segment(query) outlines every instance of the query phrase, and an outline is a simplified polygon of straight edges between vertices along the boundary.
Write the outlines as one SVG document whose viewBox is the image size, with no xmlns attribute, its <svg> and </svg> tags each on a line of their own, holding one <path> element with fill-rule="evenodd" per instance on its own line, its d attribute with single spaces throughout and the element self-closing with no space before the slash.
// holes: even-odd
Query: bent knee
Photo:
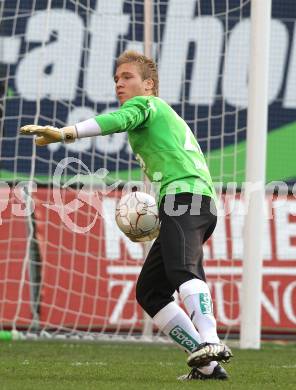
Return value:
<svg viewBox="0 0 296 390">
<path fill-rule="evenodd" d="M 196 269 L 190 269 L 188 266 L 187 268 L 175 270 L 176 269 L 171 269 L 168 273 L 168 278 L 175 291 L 179 291 L 179 287 L 184 283 L 190 280 L 195 278 L 199 278 L 199 274 Z"/>
</svg>

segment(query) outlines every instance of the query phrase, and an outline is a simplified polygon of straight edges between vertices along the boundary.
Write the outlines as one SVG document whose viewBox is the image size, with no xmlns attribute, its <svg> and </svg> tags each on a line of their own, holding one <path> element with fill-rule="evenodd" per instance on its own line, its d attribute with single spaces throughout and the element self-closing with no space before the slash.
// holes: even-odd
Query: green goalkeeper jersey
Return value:
<svg viewBox="0 0 296 390">
<path fill-rule="evenodd" d="M 216 196 L 211 177 L 203 154 L 197 141 L 186 122 L 165 102 L 160 98 L 152 96 L 137 96 L 126 101 L 116 112 L 98 115 L 95 119 L 99 125 L 103 135 L 127 131 L 130 145 L 137 159 L 151 182 L 160 182 L 160 194 L 159 201 L 166 194 L 174 194 L 184 192 L 206 195 L 215 199 Z"/>
</svg>

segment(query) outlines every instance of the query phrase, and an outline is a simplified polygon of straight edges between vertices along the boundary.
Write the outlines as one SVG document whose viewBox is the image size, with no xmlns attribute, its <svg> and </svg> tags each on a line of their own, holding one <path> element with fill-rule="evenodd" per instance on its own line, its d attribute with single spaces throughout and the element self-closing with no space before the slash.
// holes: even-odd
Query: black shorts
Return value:
<svg viewBox="0 0 296 390">
<path fill-rule="evenodd" d="M 149 315 L 153 317 L 159 310 L 173 300 L 172 296 L 175 290 L 178 290 L 180 285 L 189 280 L 196 278 L 206 281 L 203 265 L 203 250 L 202 245 L 211 235 L 215 228 L 217 220 L 215 204 L 212 198 L 205 196 L 195 195 L 188 193 L 174 195 L 166 195 L 160 206 L 159 213 L 161 224 L 159 237 L 155 241 L 152 246 L 145 261 L 137 282 L 137 299 L 140 304 Z"/>
</svg>

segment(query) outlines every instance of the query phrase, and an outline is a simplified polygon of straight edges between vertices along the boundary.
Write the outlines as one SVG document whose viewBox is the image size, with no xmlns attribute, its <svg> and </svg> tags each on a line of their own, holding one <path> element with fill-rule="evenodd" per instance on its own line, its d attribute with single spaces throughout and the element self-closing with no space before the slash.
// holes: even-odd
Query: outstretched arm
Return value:
<svg viewBox="0 0 296 390">
<path fill-rule="evenodd" d="M 61 128 L 50 126 L 28 125 L 21 127 L 20 133 L 24 135 L 36 135 L 35 143 L 39 146 L 43 146 L 51 143 L 60 142 L 70 143 L 75 141 L 76 138 L 82 138 L 100 135 L 105 135 L 134 129 L 141 125 L 147 118 L 151 107 L 147 104 L 147 100 L 143 97 L 135 97 L 126 102 L 120 109 L 114 112 L 106 114 L 102 114 L 74 125 Z"/>
</svg>

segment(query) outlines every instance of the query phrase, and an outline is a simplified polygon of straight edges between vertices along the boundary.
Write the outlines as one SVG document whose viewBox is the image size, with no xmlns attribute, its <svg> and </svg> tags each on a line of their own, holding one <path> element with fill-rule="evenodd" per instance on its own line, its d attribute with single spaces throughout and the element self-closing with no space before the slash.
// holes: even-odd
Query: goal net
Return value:
<svg viewBox="0 0 296 390">
<path fill-rule="evenodd" d="M 33 123 L 61 126 L 74 123 L 117 108 L 113 77 L 116 56 L 126 48 L 144 51 L 144 1 L 134 0 L 43 0 L 5 0 L 0 5 L 0 83 L 1 87 L 0 188 L 0 328 L 17 329 L 32 337 L 36 334 L 46 337 L 82 337 L 91 339 L 121 336 L 129 340 L 135 337 L 142 339 L 146 321 L 135 299 L 135 283 L 143 262 L 145 250 L 141 244 L 130 242 L 117 228 L 114 218 L 115 209 L 123 184 L 142 181 L 142 174 L 128 144 L 126 133 L 80 140 L 73 144 L 55 144 L 37 149 L 32 140 L 17 134 L 21 125 Z M 239 301 L 242 261 L 242 232 L 243 218 L 240 213 L 241 201 L 235 195 L 245 176 L 245 153 L 250 0 L 203 1 L 155 0 L 150 27 L 153 34 L 152 53 L 158 64 L 160 76 L 160 95 L 185 119 L 197 138 L 206 156 L 220 199 L 219 222 L 212 238 L 204 247 L 206 271 L 214 299 L 219 330 L 222 336 L 239 332 Z M 222 194 L 227 187 L 229 198 Z"/>
</svg>

